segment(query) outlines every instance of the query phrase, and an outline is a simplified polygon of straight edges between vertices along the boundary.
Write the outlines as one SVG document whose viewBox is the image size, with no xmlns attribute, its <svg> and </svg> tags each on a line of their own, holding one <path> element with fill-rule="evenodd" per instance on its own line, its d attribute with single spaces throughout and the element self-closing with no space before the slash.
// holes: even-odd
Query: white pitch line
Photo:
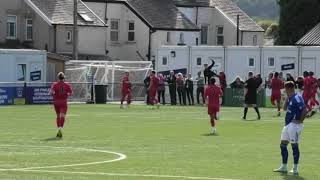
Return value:
<svg viewBox="0 0 320 180">
<path fill-rule="evenodd" d="M 4 169 L 0 169 L 0 171 L 6 171 L 25 172 L 46 173 L 59 173 L 72 174 L 91 175 L 110 176 L 114 176 L 133 177 L 146 177 L 163 178 L 178 179 L 176 178 L 182 179 L 186 179 L 205 180 L 241 180 L 239 179 L 222 178 L 204 177 L 197 177 L 187 176 L 169 175 L 163 175 L 145 174 L 129 174 L 113 173 L 95 172 L 81 172 L 75 171 L 62 171 L 44 170 L 32 170 L 16 169 L 8 170 Z"/>
<path fill-rule="evenodd" d="M 5 169 L 0 169 L 0 171 L 6 171 L 4 170 L 11 171 L 32 170 L 37 169 L 45 169 L 54 168 L 69 167 L 82 166 L 93 165 L 109 163 L 123 160 L 127 158 L 127 156 L 123 154 L 115 152 L 104 150 L 91 149 L 83 148 L 65 147 L 44 146 L 40 146 L 16 145 L 0 145 L 0 147 L 16 147 L 35 148 L 45 148 L 64 149 L 71 149 L 83 151 L 94 152 L 104 153 L 117 155 L 118 157 L 118 158 L 110 160 L 100 161 L 85 163 L 72 164 L 64 165 L 45 166 L 39 167 L 31 167 L 23 168 Z"/>
</svg>

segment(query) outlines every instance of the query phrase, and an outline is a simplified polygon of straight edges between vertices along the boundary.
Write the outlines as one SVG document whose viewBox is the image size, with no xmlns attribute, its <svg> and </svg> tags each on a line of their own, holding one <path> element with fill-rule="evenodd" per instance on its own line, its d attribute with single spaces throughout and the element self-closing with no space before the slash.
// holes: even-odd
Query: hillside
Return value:
<svg viewBox="0 0 320 180">
<path fill-rule="evenodd" d="M 254 19 L 258 20 L 265 19 L 277 20 L 279 17 L 279 7 L 277 3 L 277 0 L 233 0 L 234 2 L 238 4 L 239 7 L 243 10 L 250 16 Z"/>
</svg>

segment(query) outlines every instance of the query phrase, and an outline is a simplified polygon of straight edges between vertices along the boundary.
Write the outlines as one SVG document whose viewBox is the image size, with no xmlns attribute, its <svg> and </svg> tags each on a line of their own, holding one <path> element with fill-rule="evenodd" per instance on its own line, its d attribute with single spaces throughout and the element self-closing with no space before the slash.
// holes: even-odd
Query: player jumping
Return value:
<svg viewBox="0 0 320 180">
<path fill-rule="evenodd" d="M 68 97 L 72 94 L 72 89 L 70 85 L 64 82 L 65 76 L 63 72 L 61 72 L 57 74 L 58 82 L 53 83 L 51 87 L 50 93 L 53 97 L 53 103 L 56 114 L 56 122 L 58 130 L 58 132 L 56 136 L 58 138 L 62 138 L 62 130 L 64 126 L 65 119 L 68 107 L 67 105 L 67 101 Z"/>
<path fill-rule="evenodd" d="M 122 109 L 124 108 L 123 105 L 123 101 L 124 101 L 126 97 L 127 99 L 127 106 L 128 108 L 131 103 L 132 94 L 131 93 L 131 84 L 129 80 L 129 72 L 125 72 L 125 74 L 122 80 L 122 93 L 121 104 L 120 108 Z"/>
<path fill-rule="evenodd" d="M 149 94 L 149 100 L 150 105 L 155 106 L 153 105 L 158 105 L 158 109 L 159 107 L 158 101 L 156 97 L 159 81 L 158 77 L 157 79 L 156 73 L 155 71 L 151 71 L 150 77 Z"/>
<path fill-rule="evenodd" d="M 207 99 L 208 105 L 208 113 L 210 117 L 210 120 L 212 128 L 212 133 L 215 134 L 216 132 L 216 122 L 218 118 L 217 116 L 220 109 L 220 98 L 223 94 L 222 90 L 219 86 L 215 85 L 216 80 L 215 79 L 214 77 L 211 77 L 209 81 L 209 86 L 206 88 L 205 93 L 205 98 Z"/>
<path fill-rule="evenodd" d="M 287 94 L 287 98 L 284 104 L 284 110 L 287 111 L 285 119 L 285 126 L 282 131 L 281 138 L 281 142 L 280 146 L 282 158 L 282 164 L 279 168 L 274 170 L 274 172 L 288 173 L 287 172 L 288 153 L 287 146 L 291 142 L 293 152 L 294 164 L 293 168 L 290 172 L 294 174 L 294 175 L 298 175 L 298 166 L 300 154 L 299 148 L 299 144 L 301 135 L 303 128 L 303 122 L 307 113 L 306 107 L 303 99 L 300 94 L 295 93 L 295 85 L 291 80 L 285 84 L 285 89 Z"/>
<path fill-rule="evenodd" d="M 280 109 L 281 103 L 281 89 L 285 88 L 284 87 L 284 83 L 283 81 L 279 79 L 279 73 L 277 72 L 275 72 L 273 78 L 271 82 L 271 87 L 272 91 L 271 96 L 271 101 L 272 105 L 277 106 L 278 110 L 278 116 L 282 115 L 281 114 L 281 107 Z"/>
</svg>

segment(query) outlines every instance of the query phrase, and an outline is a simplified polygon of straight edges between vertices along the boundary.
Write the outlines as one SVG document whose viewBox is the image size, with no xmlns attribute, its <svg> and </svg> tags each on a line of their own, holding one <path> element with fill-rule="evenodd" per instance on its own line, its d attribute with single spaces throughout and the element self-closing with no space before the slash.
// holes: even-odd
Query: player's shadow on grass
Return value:
<svg viewBox="0 0 320 180">
<path fill-rule="evenodd" d="M 50 142 L 51 141 L 60 141 L 61 139 L 62 138 L 52 137 L 50 138 L 49 138 L 41 140 L 42 141 Z"/>
<path fill-rule="evenodd" d="M 305 180 L 303 177 L 299 176 L 292 175 L 288 174 L 283 174 L 281 175 L 283 179 L 284 180 Z"/>
<path fill-rule="evenodd" d="M 215 133 L 216 134 L 211 133 L 207 133 L 205 134 L 201 134 L 201 136 L 219 136 L 219 134 Z"/>
</svg>

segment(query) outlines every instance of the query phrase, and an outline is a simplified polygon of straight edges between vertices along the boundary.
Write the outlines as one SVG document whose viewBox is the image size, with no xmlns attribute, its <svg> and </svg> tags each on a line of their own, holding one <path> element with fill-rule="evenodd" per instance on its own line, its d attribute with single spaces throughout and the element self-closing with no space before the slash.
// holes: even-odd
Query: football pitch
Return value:
<svg viewBox="0 0 320 180">
<path fill-rule="evenodd" d="M 143 105 L 134 105 L 127 109 L 121 110 L 118 105 L 78 105 L 74 104 L 70 106 L 62 140 L 56 140 L 55 116 L 52 106 L 48 105 L 18 106 L 0 107 L 0 179 L 11 180 L 72 180 L 104 180 L 108 179 L 117 180 L 155 180 L 188 179 L 221 180 L 313 180 L 320 179 L 319 171 L 320 161 L 319 149 L 320 123 L 319 114 L 310 119 L 306 119 L 300 147 L 301 154 L 300 165 L 300 177 L 285 175 L 271 172 L 274 168 L 278 168 L 281 162 L 279 143 L 280 134 L 284 124 L 284 114 L 280 117 L 276 117 L 275 109 L 261 109 L 262 119 L 258 121 L 253 109 L 249 109 L 247 122 L 242 120 L 242 108 L 230 108 L 222 107 L 220 118 L 217 129 L 217 135 L 212 135 L 206 108 L 186 106 L 182 107 L 165 106 L 155 110 Z M 293 163 L 291 146 L 288 146 L 289 154 L 289 170 Z"/>
</svg>

